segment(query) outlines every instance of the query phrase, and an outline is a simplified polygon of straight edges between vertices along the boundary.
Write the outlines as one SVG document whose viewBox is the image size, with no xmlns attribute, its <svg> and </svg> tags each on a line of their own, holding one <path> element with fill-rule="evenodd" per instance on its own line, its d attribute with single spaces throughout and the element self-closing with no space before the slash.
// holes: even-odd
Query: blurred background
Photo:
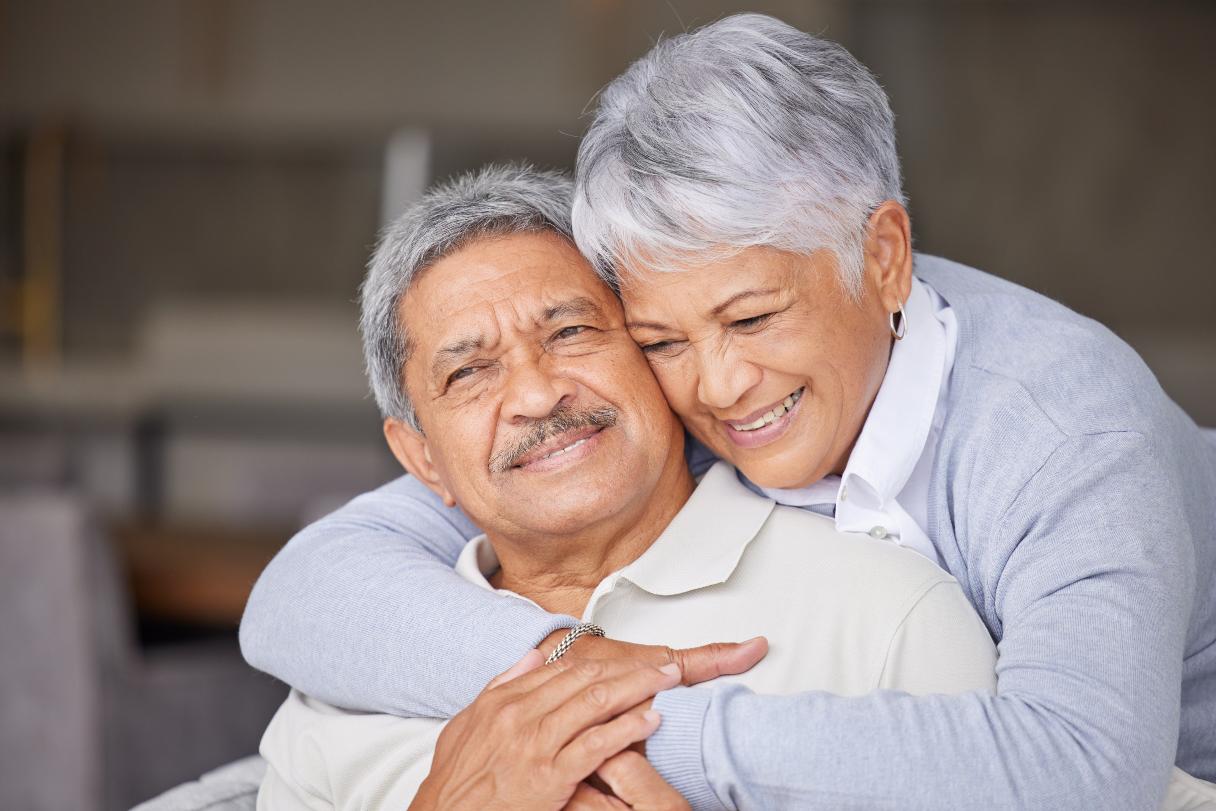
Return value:
<svg viewBox="0 0 1216 811">
<path fill-rule="evenodd" d="M 1032 287 L 1104 322 L 1141 351 L 1167 391 L 1200 422 L 1216 426 L 1216 224 L 1216 5 L 1206 2 L 831 0 L 732 2 L 620 0 L 331 3 L 289 0 L 0 1 L 0 809 L 121 809 L 251 752 L 286 688 L 241 663 L 234 636 L 245 598 L 260 568 L 297 528 L 396 474 L 362 376 L 354 298 L 376 230 L 433 180 L 498 159 L 526 159 L 547 167 L 571 167 L 594 93 L 659 38 L 740 10 L 763 11 L 843 43 L 878 74 L 895 106 L 917 245 Z"/>
</svg>

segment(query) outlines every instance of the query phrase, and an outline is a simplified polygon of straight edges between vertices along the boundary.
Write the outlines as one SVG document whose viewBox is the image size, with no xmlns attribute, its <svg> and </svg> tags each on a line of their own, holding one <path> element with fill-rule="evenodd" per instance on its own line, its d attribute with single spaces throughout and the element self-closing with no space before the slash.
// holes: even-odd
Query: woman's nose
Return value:
<svg viewBox="0 0 1216 811">
<path fill-rule="evenodd" d="M 703 405 L 715 409 L 726 409 L 736 404 L 746 393 L 760 382 L 761 374 L 759 367 L 736 353 L 717 348 L 709 348 L 698 353 L 699 374 L 698 383 L 698 398 Z"/>
</svg>

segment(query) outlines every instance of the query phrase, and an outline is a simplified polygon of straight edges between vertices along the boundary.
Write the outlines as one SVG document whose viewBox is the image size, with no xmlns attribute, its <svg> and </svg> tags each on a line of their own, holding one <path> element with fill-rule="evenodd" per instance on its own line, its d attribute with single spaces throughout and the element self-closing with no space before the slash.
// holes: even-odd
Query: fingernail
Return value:
<svg viewBox="0 0 1216 811">
<path fill-rule="evenodd" d="M 659 668 L 660 671 L 669 676 L 679 676 L 681 671 L 677 663 L 667 663 Z"/>
<path fill-rule="evenodd" d="M 657 724 L 660 719 L 660 714 L 656 711 L 652 709 L 643 713 L 643 717 L 646 722 L 650 724 Z"/>
</svg>

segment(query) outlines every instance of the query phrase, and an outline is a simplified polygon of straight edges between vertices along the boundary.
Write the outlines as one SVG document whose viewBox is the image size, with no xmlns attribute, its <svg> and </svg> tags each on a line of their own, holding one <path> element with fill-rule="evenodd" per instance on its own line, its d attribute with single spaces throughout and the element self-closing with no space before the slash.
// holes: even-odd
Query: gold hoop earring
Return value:
<svg viewBox="0 0 1216 811">
<path fill-rule="evenodd" d="M 900 303 L 898 312 L 899 318 L 898 328 L 895 319 L 896 313 L 889 313 L 889 325 L 891 333 L 896 341 L 902 340 L 906 336 L 907 330 L 907 321 L 902 304 Z"/>
</svg>

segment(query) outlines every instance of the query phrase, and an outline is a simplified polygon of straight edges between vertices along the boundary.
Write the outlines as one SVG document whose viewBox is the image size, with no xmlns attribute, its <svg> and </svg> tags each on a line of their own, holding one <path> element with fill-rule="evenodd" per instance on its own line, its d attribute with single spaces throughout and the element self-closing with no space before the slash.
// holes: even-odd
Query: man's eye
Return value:
<svg viewBox="0 0 1216 811">
<path fill-rule="evenodd" d="M 560 330 L 553 335 L 553 340 L 558 340 L 573 337 L 587 330 L 588 326 L 580 325 L 566 327 Z"/>
<path fill-rule="evenodd" d="M 451 384 L 468 377 L 478 371 L 478 367 L 462 367 L 451 374 L 448 378 L 448 383 Z"/>
<path fill-rule="evenodd" d="M 767 313 L 742 319 L 731 322 L 731 327 L 747 330 L 761 326 L 769 320 L 776 313 Z"/>
</svg>

